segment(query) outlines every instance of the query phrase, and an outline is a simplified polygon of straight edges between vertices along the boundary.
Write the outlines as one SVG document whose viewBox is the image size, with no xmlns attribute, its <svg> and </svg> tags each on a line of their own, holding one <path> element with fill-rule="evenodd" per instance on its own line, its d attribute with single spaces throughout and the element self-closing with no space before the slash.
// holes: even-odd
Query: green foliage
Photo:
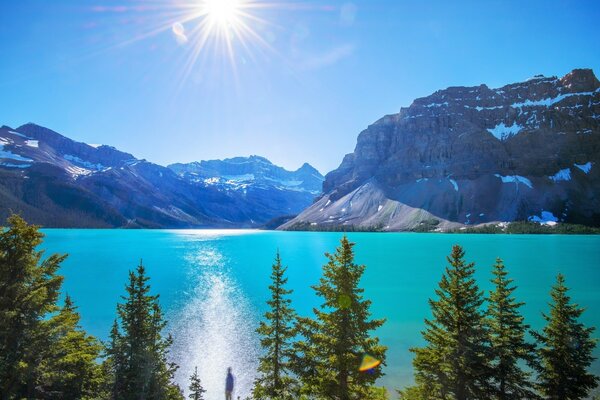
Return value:
<svg viewBox="0 0 600 400">
<path fill-rule="evenodd" d="M 307 231 L 330 232 L 380 232 L 384 230 L 384 225 L 380 224 L 369 226 L 344 225 L 336 224 L 323 224 L 313 225 L 309 222 L 299 222 L 285 229 L 291 231 Z"/>
<path fill-rule="evenodd" d="M 367 397 L 367 399 L 372 400 L 385 400 L 389 399 L 387 389 L 384 387 L 370 387 L 369 389 L 369 393 Z"/>
<path fill-rule="evenodd" d="M 294 361 L 295 371 L 302 381 L 302 393 L 319 399 L 349 400 L 369 398 L 374 381 L 382 375 L 381 366 L 367 372 L 359 372 L 362 356 L 368 354 L 385 362 L 385 347 L 379 344 L 378 338 L 369 336 L 371 331 L 383 325 L 384 320 L 370 320 L 370 301 L 363 298 L 363 289 L 358 286 L 366 266 L 354 264 L 353 244 L 344 236 L 334 255 L 326 254 L 329 261 L 323 268 L 323 274 L 319 284 L 313 287 L 319 297 L 323 299 L 321 307 L 313 310 L 316 318 L 299 318 L 297 326 L 303 338 L 296 343 L 296 353 Z"/>
<path fill-rule="evenodd" d="M 460 400 L 489 398 L 489 346 L 484 315 L 481 309 L 484 299 L 474 279 L 474 263 L 465 263 L 463 249 L 459 246 L 454 246 L 448 259 L 449 263 L 436 291 L 438 299 L 429 301 L 434 319 L 425 321 L 427 328 L 422 334 L 427 343 L 425 347 L 412 349 L 416 356 L 413 362 L 416 373 L 416 381 L 420 392 L 425 394 L 427 399 L 455 399 Z"/>
<path fill-rule="evenodd" d="M 414 385 L 416 386 L 411 386 L 401 390 L 398 390 L 397 392 L 399 396 L 399 400 L 428 400 L 429 398 L 425 385 Z"/>
<path fill-rule="evenodd" d="M 203 387 L 200 380 L 197 367 L 196 366 L 194 372 L 190 378 L 190 385 L 189 387 L 190 393 L 188 397 L 193 400 L 204 400 L 203 394 L 207 391 Z"/>
<path fill-rule="evenodd" d="M 440 224 L 440 220 L 433 218 L 429 219 L 428 219 L 421 222 L 415 227 L 411 230 L 412 232 L 425 233 L 431 232 L 436 230 Z"/>
<path fill-rule="evenodd" d="M 525 335 L 530 326 L 524 324 L 524 319 L 519 310 L 524 304 L 516 301 L 513 295 L 516 287 L 512 286 L 513 280 L 509 278 L 502 260 L 498 258 L 493 270 L 494 277 L 493 282 L 495 289 L 489 293 L 488 322 L 491 347 L 490 349 L 491 375 L 496 393 L 495 398 L 502 400 L 533 399 L 537 398 L 530 380 L 532 374 L 521 367 L 520 362 L 525 361 L 532 366 L 534 359 L 534 346 L 526 342 Z"/>
<path fill-rule="evenodd" d="M 279 252 L 277 252 L 275 262 L 272 266 L 271 281 L 269 288 L 272 298 L 267 302 L 269 309 L 265 314 L 265 321 L 261 322 L 257 332 L 261 338 L 260 342 L 265 354 L 260 358 L 258 370 L 259 374 L 254 386 L 253 396 L 258 399 L 297 399 L 297 381 L 290 373 L 290 360 L 293 354 L 292 341 L 296 334 L 294 327 L 296 315 L 291 306 L 291 301 L 288 296 L 293 292 L 286 289 L 287 279 L 285 275 L 287 268 L 282 266 Z"/>
<path fill-rule="evenodd" d="M 600 228 L 582 225 L 565 223 L 559 223 L 553 226 L 541 224 L 537 222 L 527 221 L 514 221 L 503 227 L 493 224 L 489 224 L 476 227 L 469 227 L 465 229 L 460 229 L 452 230 L 451 233 L 468 233 L 504 234 L 600 234 Z"/>
<path fill-rule="evenodd" d="M 43 320 L 58 310 L 56 303 L 63 278 L 55 273 L 66 256 L 53 255 L 41 262 L 43 252 L 36 251 L 36 247 L 42 242 L 43 235 L 36 226 L 29 226 L 21 217 L 13 215 L 8 220 L 8 228 L 0 232 L 0 392 L 3 398 L 24 397 L 34 397 L 36 382 L 35 370 L 43 355 L 43 351 L 46 347 L 49 327 Z"/>
<path fill-rule="evenodd" d="M 140 263 L 135 272 L 129 271 L 129 282 L 126 288 L 127 295 L 121 298 L 125 301 L 117 306 L 118 319 L 113 326 L 107 350 L 106 370 L 111 371 L 112 375 L 110 379 L 112 396 L 115 400 L 124 399 L 148 399 L 159 400 L 184 399 L 180 389 L 172 382 L 177 366 L 167 361 L 167 352 L 173 341 L 170 336 L 163 337 L 162 333 L 167 323 L 164 319 L 158 301 L 158 295 L 150 295 L 150 288 L 144 266 Z"/>
<path fill-rule="evenodd" d="M 552 302 L 550 306 L 550 314 L 542 314 L 547 322 L 541 333 L 533 333 L 540 346 L 539 351 L 540 362 L 538 368 L 539 391 L 549 400 L 571 400 L 587 398 L 588 393 L 598 385 L 598 377 L 588 373 L 587 369 L 594 360 L 592 354 L 597 342 L 591 336 L 595 329 L 586 327 L 579 321 L 584 309 L 571 302 L 563 275 L 559 274 L 556 282 L 551 291 Z"/>
<path fill-rule="evenodd" d="M 79 326 L 79 315 L 68 295 L 61 309 L 56 305 L 63 278 L 56 273 L 66 256 L 52 255 L 42 261 L 43 252 L 35 250 L 42 242 L 43 235 L 36 226 L 28 225 L 20 216 L 11 216 L 8 220 L 8 227 L 0 233 L 0 398 L 11 398 L 84 399 L 96 394 L 102 374 L 96 362 L 101 348 L 95 338 L 86 334 Z"/>
<path fill-rule="evenodd" d="M 87 399 L 96 398 L 103 379 L 102 370 L 96 361 L 101 351 L 102 347 L 98 341 L 81 329 L 79 323 L 80 317 L 71 299 L 67 296 L 63 306 L 59 313 L 47 321 L 49 335 L 48 340 L 48 346 L 43 358 L 38 366 L 38 372 L 39 380 L 37 389 L 38 395 L 46 399 Z"/>
</svg>

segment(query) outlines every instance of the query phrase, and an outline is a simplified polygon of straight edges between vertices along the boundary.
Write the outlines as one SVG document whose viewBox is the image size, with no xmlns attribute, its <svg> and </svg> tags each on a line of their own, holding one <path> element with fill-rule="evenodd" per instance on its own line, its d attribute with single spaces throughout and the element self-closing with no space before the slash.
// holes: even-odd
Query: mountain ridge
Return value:
<svg viewBox="0 0 600 400">
<path fill-rule="evenodd" d="M 389 230 L 413 230 L 429 224 L 439 231 L 480 224 L 518 220 L 563 221 L 597 226 L 600 222 L 600 177 L 597 166 L 600 148 L 600 83 L 590 69 L 576 69 L 561 78 L 537 76 L 529 80 L 491 89 L 484 85 L 469 87 L 451 87 L 417 99 L 397 113 L 382 117 L 359 134 L 354 152 L 346 155 L 338 168 L 326 175 L 322 195 L 315 204 L 281 227 L 288 230 L 301 225 L 327 229 L 332 226 Z"/>
<path fill-rule="evenodd" d="M 243 187 L 217 182 L 196 182 L 179 175 L 171 169 L 140 159 L 107 145 L 93 146 L 72 140 L 52 130 L 29 122 L 15 129 L 3 125 L 0 131 L 0 217 L 5 218 L 10 212 L 19 212 L 31 222 L 50 227 L 81 227 L 218 228 L 257 228 L 275 218 L 297 213 L 310 204 L 318 193 L 314 190 L 315 182 L 321 182 L 323 178 L 318 172 L 306 188 L 303 180 L 290 188 L 264 181 L 244 180 Z M 260 157 L 281 172 L 285 170 Z M 246 158 L 251 162 L 259 159 Z"/>
</svg>

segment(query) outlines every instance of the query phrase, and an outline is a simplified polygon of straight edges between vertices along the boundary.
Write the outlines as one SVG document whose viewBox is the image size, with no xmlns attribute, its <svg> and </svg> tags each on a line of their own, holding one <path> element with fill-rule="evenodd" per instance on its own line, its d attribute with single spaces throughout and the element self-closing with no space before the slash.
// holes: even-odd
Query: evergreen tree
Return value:
<svg viewBox="0 0 600 400">
<path fill-rule="evenodd" d="M 320 309 L 314 309 L 315 319 L 300 317 L 297 325 L 304 339 L 297 341 L 293 367 L 303 383 L 302 393 L 321 399 L 347 400 L 366 399 L 372 394 L 373 384 L 382 374 L 380 366 L 366 372 L 360 372 L 359 369 L 363 355 L 368 354 L 385 363 L 385 347 L 379 344 L 378 338 L 369 336 L 371 331 L 383 325 L 384 320 L 370 320 L 370 301 L 363 298 L 363 289 L 358 286 L 366 266 L 354 264 L 353 244 L 344 236 L 334 255 L 326 254 L 329 261 L 323 268 L 323 274 L 319 284 L 313 287 L 317 295 L 323 299 Z"/>
<path fill-rule="evenodd" d="M 429 399 L 448 399 L 465 400 L 491 398 L 488 385 L 489 367 L 487 360 L 489 356 L 489 346 L 484 315 L 481 309 L 484 299 L 474 279 L 474 264 L 464 262 L 464 250 L 458 245 L 453 247 L 451 254 L 447 259 L 449 263 L 436 291 L 437 300 L 430 299 L 429 303 L 433 314 L 433 320 L 425 320 L 427 328 L 421 333 L 428 344 L 424 347 L 411 350 L 416 354 L 413 363 L 415 370 L 415 379 L 420 391 Z"/>
<path fill-rule="evenodd" d="M 261 338 L 260 342 L 265 354 L 260 358 L 258 370 L 259 374 L 253 390 L 253 396 L 258 399 L 278 399 L 283 400 L 296 398 L 295 392 L 297 388 L 297 382 L 290 374 L 290 367 L 289 363 L 293 353 L 292 340 L 296 335 L 294 324 L 297 316 L 291 306 L 291 301 L 288 296 L 293 292 L 285 288 L 287 281 L 285 275 L 287 268 L 282 266 L 279 252 L 277 252 L 275 262 L 272 266 L 271 281 L 269 288 L 271 295 L 271 299 L 267 301 L 269 309 L 265 314 L 265 321 L 261 321 L 260 325 L 257 331 Z"/>
<path fill-rule="evenodd" d="M 36 370 L 47 348 L 46 338 L 50 335 L 45 320 L 51 313 L 58 311 L 56 303 L 63 278 L 56 273 L 66 256 L 54 254 L 42 261 L 43 252 L 35 250 L 42 241 L 43 235 L 36 226 L 29 225 L 19 216 L 14 215 L 8 218 L 8 227 L 0 232 L 0 397 L 4 399 L 13 398 L 35 398 Z"/>
<path fill-rule="evenodd" d="M 207 391 L 202 387 L 200 377 L 199 379 L 198 370 L 196 366 L 194 372 L 190 378 L 190 385 L 189 387 L 190 393 L 188 397 L 193 400 L 204 400 L 203 394 Z"/>
<path fill-rule="evenodd" d="M 96 361 L 100 354 L 101 346 L 95 338 L 86 334 L 79 325 L 80 317 L 70 297 L 67 296 L 63 306 L 59 313 L 48 321 L 50 335 L 48 349 L 38 368 L 40 377 L 37 390 L 39 396 L 48 399 L 77 399 L 96 398 L 102 378 L 102 371 Z"/>
<path fill-rule="evenodd" d="M 533 399 L 537 398 L 530 380 L 532 374 L 522 368 L 520 362 L 524 361 L 532 365 L 534 358 L 534 346 L 525 342 L 525 335 L 529 328 L 519 310 L 525 303 L 517 302 L 513 295 L 516 287 L 512 285 L 513 280 L 507 277 L 508 274 L 502 260 L 498 258 L 493 270 L 494 278 L 492 282 L 496 288 L 490 292 L 488 312 L 488 321 L 491 346 L 491 368 L 492 380 L 495 386 L 496 393 L 495 397 L 501 400 Z"/>
<path fill-rule="evenodd" d="M 550 315 L 543 314 L 547 324 L 540 333 L 533 332 L 540 346 L 539 351 L 540 362 L 538 367 L 539 377 L 539 390 L 547 400 L 573 400 L 586 398 L 588 394 L 598 383 L 598 377 L 588 373 L 587 369 L 594 360 L 592 353 L 596 345 L 596 340 L 591 337 L 595 329 L 586 327 L 579 321 L 584 309 L 571 302 L 563 275 L 559 274 L 556 282 L 551 291 L 552 302 L 550 306 Z"/>
<path fill-rule="evenodd" d="M 117 306 L 120 325 L 116 322 L 111 332 L 111 338 L 106 351 L 108 357 L 106 369 L 110 370 L 114 375 L 111 379 L 112 397 L 116 400 L 150 399 L 154 400 L 173 399 L 183 399 L 180 388 L 173 383 L 173 379 L 177 366 L 167 361 L 167 353 L 172 341 L 171 336 L 163 337 L 162 332 L 166 325 L 158 301 L 158 295 L 150 295 L 150 288 L 144 266 L 140 263 L 136 271 L 129 271 L 129 282 L 126 288 L 127 295 L 122 297 L 124 302 Z"/>
</svg>

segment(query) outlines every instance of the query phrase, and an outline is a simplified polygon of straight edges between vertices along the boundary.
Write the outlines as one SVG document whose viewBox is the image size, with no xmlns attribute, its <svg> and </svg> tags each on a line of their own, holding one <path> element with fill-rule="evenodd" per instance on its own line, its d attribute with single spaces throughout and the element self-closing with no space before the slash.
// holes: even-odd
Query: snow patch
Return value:
<svg viewBox="0 0 600 400">
<path fill-rule="evenodd" d="M 29 137 L 21 133 L 14 131 L 9 131 L 9 133 L 19 136 L 23 138 L 29 139 Z"/>
<path fill-rule="evenodd" d="M 376 211 L 380 212 L 382 210 L 383 206 L 381 205 L 379 205 L 378 208 L 378 210 Z"/>
<path fill-rule="evenodd" d="M 22 168 L 20 169 L 28 168 L 32 165 L 30 164 L 23 164 L 5 163 L 0 163 L 0 166 L 11 168 Z"/>
<path fill-rule="evenodd" d="M 424 106 L 428 108 L 435 107 L 448 106 L 448 102 L 444 102 L 442 103 L 433 103 L 426 105 Z"/>
<path fill-rule="evenodd" d="M 554 175 L 550 177 L 549 178 L 555 182 L 564 181 L 570 181 L 571 179 L 571 172 L 570 168 L 566 168 L 559 171 Z"/>
<path fill-rule="evenodd" d="M 504 140 L 519 133 L 523 128 L 522 126 L 518 125 L 515 120 L 512 125 L 508 126 L 503 123 L 497 124 L 494 128 L 490 129 L 488 127 L 487 131 L 491 133 L 495 137 L 500 140 Z"/>
<path fill-rule="evenodd" d="M 74 177 L 89 175 L 93 172 L 91 170 L 75 166 L 69 166 L 65 168 L 66 171 Z"/>
<path fill-rule="evenodd" d="M 542 210 L 541 215 L 539 216 L 535 215 L 528 218 L 529 221 L 536 222 L 547 225 L 552 226 L 556 225 L 557 221 L 558 223 L 558 218 L 554 216 L 552 212 Z"/>
<path fill-rule="evenodd" d="M 4 147 L 5 143 L 0 143 L 0 159 L 8 159 L 18 161 L 28 162 L 32 162 L 34 160 L 27 158 L 23 157 L 17 154 L 15 154 L 7 150 L 4 150 Z"/>
<path fill-rule="evenodd" d="M 591 96 L 598 91 L 593 92 L 589 92 L 569 93 L 559 95 L 553 98 L 549 98 L 538 100 L 527 100 L 523 102 L 519 103 L 513 103 L 510 107 L 517 108 L 537 106 L 549 107 L 569 97 L 576 96 Z"/>
<path fill-rule="evenodd" d="M 62 157 L 69 162 L 77 164 L 78 167 L 83 167 L 78 169 L 89 170 L 93 170 L 100 171 L 105 169 L 105 167 L 101 164 L 100 163 L 94 164 L 88 161 L 83 160 L 79 157 L 67 154 L 66 154 Z"/>
<path fill-rule="evenodd" d="M 456 181 L 452 179 L 449 179 L 450 183 L 453 185 L 454 189 L 454 190 L 458 192 L 458 185 Z"/>
<path fill-rule="evenodd" d="M 521 183 L 529 187 L 530 188 L 532 188 L 532 184 L 530 180 L 524 177 L 518 175 L 506 176 L 502 176 L 498 174 L 493 175 L 501 179 L 503 183 L 513 183 L 517 184 Z"/>
<path fill-rule="evenodd" d="M 464 105 L 465 108 L 474 109 L 478 111 L 498 109 L 506 107 L 507 106 L 502 105 L 496 106 L 489 106 L 485 107 L 479 106 L 474 107 L 466 105 Z"/>
<path fill-rule="evenodd" d="M 27 140 L 26 139 L 25 144 L 30 147 L 37 148 L 39 147 L 39 141 L 37 140 Z"/>
<path fill-rule="evenodd" d="M 591 171 L 592 165 L 592 163 L 590 162 L 585 163 L 587 164 L 581 164 L 583 165 L 578 164 L 574 164 L 575 167 L 578 168 L 586 174 L 587 174 Z"/>
<path fill-rule="evenodd" d="M 218 184 L 220 182 L 220 178 L 216 177 L 211 177 L 213 178 L 207 178 L 203 180 L 204 183 L 208 185 Z"/>
<path fill-rule="evenodd" d="M 222 177 L 228 181 L 233 183 L 238 182 L 245 182 L 254 180 L 255 178 L 254 174 L 245 174 L 241 175 L 223 175 Z"/>
</svg>

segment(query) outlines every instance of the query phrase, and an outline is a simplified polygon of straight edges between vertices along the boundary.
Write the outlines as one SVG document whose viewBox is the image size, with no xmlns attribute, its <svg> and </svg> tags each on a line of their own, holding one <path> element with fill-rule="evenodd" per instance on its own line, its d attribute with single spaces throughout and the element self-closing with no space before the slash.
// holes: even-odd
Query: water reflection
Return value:
<svg viewBox="0 0 600 400">
<path fill-rule="evenodd" d="M 256 371 L 258 353 L 258 342 L 254 330 L 256 326 L 255 315 L 246 297 L 228 267 L 226 258 L 213 243 L 201 241 L 194 252 L 188 256 L 189 277 L 191 290 L 187 294 L 184 302 L 177 312 L 170 318 L 174 343 L 172 354 L 174 360 L 180 367 L 177 376 L 177 383 L 187 391 L 189 384 L 189 377 L 197 365 L 202 384 L 207 391 L 206 400 L 223 399 L 227 367 L 232 367 L 236 380 L 234 396 L 244 398 L 250 394 Z"/>
</svg>

